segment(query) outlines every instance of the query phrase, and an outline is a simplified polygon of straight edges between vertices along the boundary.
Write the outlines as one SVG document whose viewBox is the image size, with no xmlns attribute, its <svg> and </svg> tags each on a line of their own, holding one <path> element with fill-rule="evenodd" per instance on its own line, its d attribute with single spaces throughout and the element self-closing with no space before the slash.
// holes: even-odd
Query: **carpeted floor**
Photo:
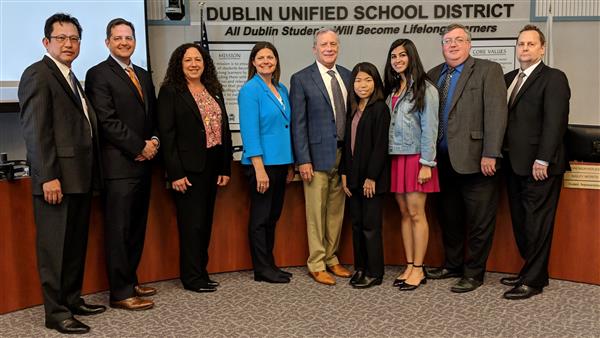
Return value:
<svg viewBox="0 0 600 338">
<path fill-rule="evenodd" d="M 509 288 L 498 283 L 503 274 L 489 273 L 483 286 L 473 292 L 465 294 L 453 294 L 448 289 L 457 279 L 432 280 L 414 292 L 401 292 L 390 285 L 402 267 L 387 266 L 384 284 L 367 290 L 357 290 L 350 287 L 345 279 L 338 278 L 338 284 L 332 287 L 317 284 L 308 276 L 305 268 L 289 268 L 294 275 L 292 283 L 277 285 L 253 282 L 251 271 L 217 274 L 211 276 L 222 284 L 218 291 L 210 294 L 200 294 L 183 290 L 178 280 L 159 282 L 150 285 L 159 288 L 159 293 L 153 298 L 157 304 L 153 310 L 139 312 L 111 309 L 97 316 L 78 318 L 93 328 L 88 336 L 122 337 L 370 337 L 600 337 L 600 286 L 553 280 L 543 294 L 524 301 L 505 301 L 500 295 Z M 0 316 L 0 337 L 29 337 L 58 336 L 58 332 L 44 328 L 42 306 L 32 308 Z M 108 293 L 104 292 L 84 297 L 88 302 L 107 304 Z"/>
</svg>

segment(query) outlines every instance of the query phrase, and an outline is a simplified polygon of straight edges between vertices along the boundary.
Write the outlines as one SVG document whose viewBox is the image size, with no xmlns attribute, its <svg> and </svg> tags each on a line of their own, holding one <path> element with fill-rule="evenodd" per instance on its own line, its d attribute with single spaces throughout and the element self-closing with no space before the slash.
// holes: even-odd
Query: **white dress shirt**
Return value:
<svg viewBox="0 0 600 338">
<path fill-rule="evenodd" d="M 542 60 L 540 59 L 539 61 L 524 70 L 519 69 L 519 73 L 524 73 L 525 75 L 521 84 L 517 91 L 517 95 L 520 89 L 525 83 L 535 68 L 540 64 Z M 517 75 L 513 80 L 507 91 L 507 103 L 509 100 L 512 92 L 517 83 L 519 77 L 517 73 Z M 535 162 L 542 165 L 547 166 L 549 166 L 549 162 L 537 159 L 536 158 Z"/>
<path fill-rule="evenodd" d="M 69 76 L 70 71 L 71 73 L 71 68 L 70 68 L 64 64 L 57 60 L 48 53 L 44 54 L 49 57 L 57 66 L 60 71 L 69 85 L 71 86 L 71 82 Z M 85 99 L 77 85 L 76 88 L 73 88 L 79 96 L 81 101 L 85 116 L 90 126 L 90 130 L 93 138 L 93 133 L 91 125 L 89 118 L 88 109 Z"/>
<path fill-rule="evenodd" d="M 332 77 L 327 73 L 330 69 L 324 66 L 318 61 L 316 61 L 317 65 L 325 86 L 329 97 L 332 104 L 332 108 L 334 112 L 334 120 L 336 117 L 335 105 L 333 104 L 334 100 L 331 85 L 331 81 Z M 337 65 L 333 65 L 335 66 L 331 68 L 335 71 L 335 76 L 339 83 L 342 91 L 343 97 L 345 104 L 347 101 L 347 97 L 348 93 L 344 83 L 337 69 Z M 345 114 L 345 112 L 342 113 Z"/>
</svg>

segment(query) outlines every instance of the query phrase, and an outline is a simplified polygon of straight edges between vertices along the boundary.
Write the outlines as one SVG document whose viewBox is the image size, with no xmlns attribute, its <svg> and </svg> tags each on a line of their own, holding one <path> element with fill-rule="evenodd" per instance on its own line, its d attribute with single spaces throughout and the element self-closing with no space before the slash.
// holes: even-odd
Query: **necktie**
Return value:
<svg viewBox="0 0 600 338">
<path fill-rule="evenodd" d="M 139 94 L 143 101 L 143 95 L 141 86 L 132 68 L 130 67 L 126 67 L 125 69 L 129 77 L 133 83 L 137 90 Z"/>
<path fill-rule="evenodd" d="M 70 69 L 68 74 L 70 82 L 70 85 L 73 91 L 76 98 L 77 103 L 81 106 L 82 106 L 82 102 L 80 97 L 77 85 L 78 81 L 75 76 L 74 74 Z"/>
<path fill-rule="evenodd" d="M 518 78 L 516 83 L 510 95 L 509 102 L 508 106 L 511 107 L 514 100 L 519 90 L 525 76 L 525 73 L 521 72 L 518 74 Z"/>
<path fill-rule="evenodd" d="M 336 124 L 336 131 L 338 140 L 343 141 L 344 137 L 345 121 L 345 114 L 346 108 L 341 87 L 335 75 L 336 74 L 334 70 L 330 70 L 326 73 L 332 77 L 330 82 L 332 91 L 334 104 Z"/>
<path fill-rule="evenodd" d="M 437 143 L 440 143 L 444 136 L 447 130 L 447 125 L 448 121 L 446 116 L 444 116 L 444 112 L 448 95 L 449 88 L 451 83 L 451 81 L 455 68 L 451 67 L 448 67 L 445 77 L 442 84 L 439 95 L 440 95 L 439 102 L 440 102 L 439 107 L 439 119 L 438 132 Z"/>
</svg>

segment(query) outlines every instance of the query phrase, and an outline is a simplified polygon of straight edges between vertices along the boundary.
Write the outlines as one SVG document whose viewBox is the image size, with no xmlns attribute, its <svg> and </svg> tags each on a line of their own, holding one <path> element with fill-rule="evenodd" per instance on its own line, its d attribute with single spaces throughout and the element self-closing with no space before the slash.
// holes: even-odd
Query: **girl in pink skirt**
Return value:
<svg viewBox="0 0 600 338">
<path fill-rule="evenodd" d="M 423 268 L 423 262 L 427 247 L 429 230 L 425 212 L 427 193 L 439 192 L 439 181 L 435 162 L 439 99 L 437 90 L 425 73 L 415 45 L 410 39 L 398 39 L 392 43 L 387 56 L 384 75 L 385 83 L 386 102 L 391 112 L 391 122 L 389 132 L 389 153 L 392 157 L 391 172 L 391 189 L 399 206 L 402 217 L 402 234 L 407 262 L 407 267 L 403 273 L 395 279 L 394 285 L 403 291 L 413 290 L 426 283 L 426 278 Z"/>
</svg>

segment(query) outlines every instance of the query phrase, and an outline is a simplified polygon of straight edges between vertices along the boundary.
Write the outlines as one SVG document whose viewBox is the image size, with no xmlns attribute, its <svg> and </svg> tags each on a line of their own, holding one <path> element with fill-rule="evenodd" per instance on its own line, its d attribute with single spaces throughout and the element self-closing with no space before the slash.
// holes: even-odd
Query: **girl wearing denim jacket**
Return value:
<svg viewBox="0 0 600 338">
<path fill-rule="evenodd" d="M 427 193 L 439 192 L 439 183 L 435 160 L 436 154 L 436 142 L 438 127 L 438 115 L 439 99 L 437 90 L 426 75 L 414 43 L 408 39 L 398 39 L 391 44 L 387 57 L 384 78 L 387 98 L 386 102 L 391 112 L 391 122 L 389 132 L 389 153 L 392 157 L 391 172 L 391 189 L 399 206 L 402 218 L 401 222 L 403 242 L 407 261 L 407 268 L 393 283 L 403 291 L 414 290 L 427 281 L 422 266 L 427 247 L 429 230 L 425 210 Z"/>
</svg>

